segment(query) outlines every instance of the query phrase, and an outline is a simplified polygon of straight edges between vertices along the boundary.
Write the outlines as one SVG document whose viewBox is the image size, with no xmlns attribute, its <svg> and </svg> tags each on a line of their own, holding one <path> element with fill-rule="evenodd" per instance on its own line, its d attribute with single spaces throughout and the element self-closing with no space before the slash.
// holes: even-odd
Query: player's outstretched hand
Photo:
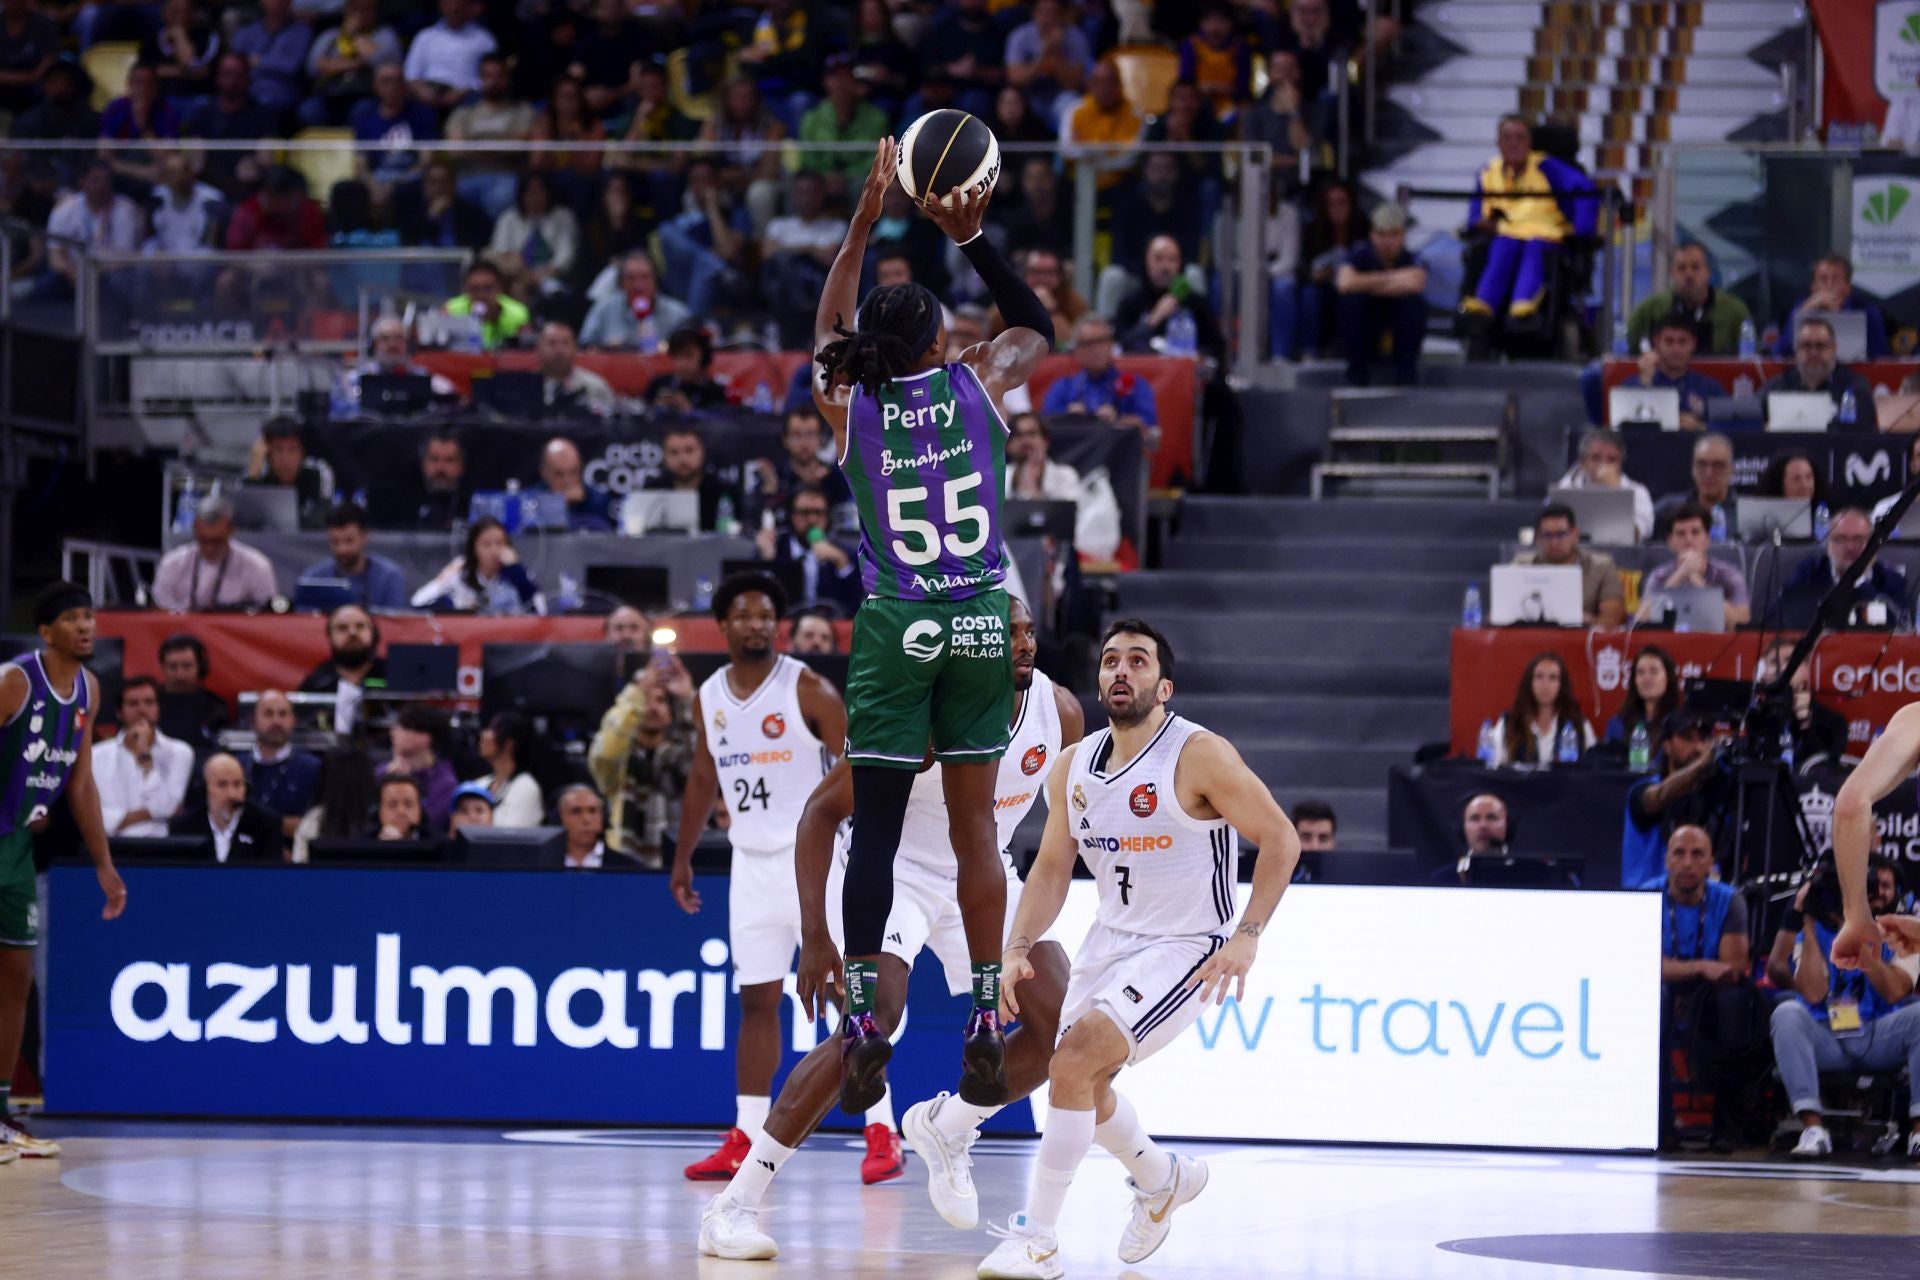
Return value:
<svg viewBox="0 0 1920 1280">
<path fill-rule="evenodd" d="M 942 204 L 936 199 L 930 199 L 920 204 L 921 210 L 936 226 L 957 244 L 964 244 L 979 234 L 992 192 L 991 187 L 976 198 L 969 200 L 963 197 L 950 207 Z"/>
<path fill-rule="evenodd" d="M 114 920 L 124 912 L 127 901 L 127 891 L 121 876 L 111 864 L 97 868 L 97 878 L 106 898 L 102 913 L 103 920 Z"/>
<path fill-rule="evenodd" d="M 1901 956 L 1920 954 L 1920 919 L 1912 916 L 1882 916 L 1876 920 L 1885 941 L 1893 946 Z"/>
<path fill-rule="evenodd" d="M 683 863 L 676 860 L 671 870 L 669 883 L 670 891 L 677 905 L 688 915 L 696 914 L 700 911 L 702 903 L 701 896 L 693 886 L 693 877 L 690 861 Z"/>
<path fill-rule="evenodd" d="M 842 959 L 829 938 L 803 933 L 796 974 L 796 994 L 807 1017 L 815 1020 L 831 1016 L 839 1005 L 835 992 L 839 985 L 842 968 Z"/>
<path fill-rule="evenodd" d="M 870 227 L 880 219 L 885 194 L 895 181 L 898 160 L 896 141 L 890 135 L 880 139 L 876 147 L 875 159 L 863 186 L 855 212 L 854 222 Z"/>
<path fill-rule="evenodd" d="M 1011 1021 L 1019 1017 L 1019 1006 L 1015 991 L 1018 983 L 1034 976 L 1035 970 L 1029 961 L 1025 949 L 1003 952 L 1002 963 L 1000 1010 L 1003 1021 Z"/>
<path fill-rule="evenodd" d="M 1881 931 L 1872 918 L 1854 919 L 1849 918 L 1836 936 L 1830 951 L 1831 962 L 1838 969 L 1859 969 L 1863 952 L 1880 945 Z"/>
<path fill-rule="evenodd" d="M 1223 1004 L 1230 991 L 1237 1001 L 1244 999 L 1244 982 L 1257 953 L 1258 942 L 1255 935 L 1242 931 L 1234 934 L 1224 947 L 1206 960 L 1195 976 L 1194 985 L 1199 987 L 1202 1004 Z"/>
</svg>

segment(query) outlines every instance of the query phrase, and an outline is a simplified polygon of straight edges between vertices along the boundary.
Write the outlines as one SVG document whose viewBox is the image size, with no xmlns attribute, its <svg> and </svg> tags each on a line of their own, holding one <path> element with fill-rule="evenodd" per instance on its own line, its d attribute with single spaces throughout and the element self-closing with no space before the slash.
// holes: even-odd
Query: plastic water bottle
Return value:
<svg viewBox="0 0 1920 1280">
<path fill-rule="evenodd" d="M 651 315 L 639 320 L 637 331 L 636 343 L 639 351 L 644 354 L 655 354 L 660 350 L 661 344 L 658 326 Z"/>
<path fill-rule="evenodd" d="M 199 500 L 199 496 L 190 478 L 177 497 L 173 529 L 174 534 L 184 537 L 192 533 L 195 516 Z"/>
<path fill-rule="evenodd" d="M 1461 619 L 1461 626 L 1466 629 L 1479 629 L 1483 624 L 1482 596 L 1477 583 L 1470 583 L 1464 595 Z"/>
<path fill-rule="evenodd" d="M 1563 723 L 1560 729 L 1556 759 L 1559 763 L 1568 764 L 1577 762 L 1580 751 L 1580 739 L 1572 723 Z"/>
<path fill-rule="evenodd" d="M 1483 767 L 1492 768 L 1497 755 L 1498 732 L 1493 719 L 1484 720 L 1479 730 L 1476 755 Z"/>
<path fill-rule="evenodd" d="M 1197 329 L 1191 314 L 1183 308 L 1175 313 L 1166 324 L 1165 345 L 1167 353 L 1174 356 L 1193 357 L 1197 352 Z"/>
<path fill-rule="evenodd" d="M 1858 419 L 1858 411 L 1855 393 L 1850 389 L 1843 393 L 1839 405 L 1837 416 L 1837 423 L 1846 426 L 1852 426 L 1856 424 Z"/>
<path fill-rule="evenodd" d="M 1728 524 L 1724 506 L 1720 504 L 1715 504 L 1712 510 L 1712 519 L 1710 531 L 1710 540 L 1715 543 L 1725 543 L 1728 538 Z"/>
<path fill-rule="evenodd" d="M 739 524 L 731 497 L 727 495 L 722 495 L 717 505 L 716 512 L 715 531 L 724 535 L 731 536 L 738 533 Z"/>
<path fill-rule="evenodd" d="M 692 610 L 703 615 L 711 609 L 714 585 L 712 579 L 706 574 L 697 575 L 695 596 L 692 605 Z"/>
<path fill-rule="evenodd" d="M 1646 724 L 1641 722 L 1635 724 L 1630 739 L 1628 756 L 1630 769 L 1635 772 L 1646 772 L 1650 763 L 1650 740 Z"/>
<path fill-rule="evenodd" d="M 1749 318 L 1741 322 L 1738 339 L 1738 352 L 1741 358 L 1750 359 L 1757 356 L 1757 336 L 1754 322 Z"/>
<path fill-rule="evenodd" d="M 1782 761 L 1790 770 L 1794 765 L 1795 761 L 1793 745 L 1793 737 L 1790 726 L 1782 726 L 1780 738 L 1780 757 Z"/>
<path fill-rule="evenodd" d="M 774 400 L 772 390 L 769 384 L 764 380 L 758 383 L 750 402 L 750 407 L 754 413 L 769 414 L 774 411 Z"/>
<path fill-rule="evenodd" d="M 578 608 L 582 601 L 580 583 L 571 573 L 562 572 L 559 579 L 559 589 L 549 606 L 558 612 L 567 612 Z"/>
<path fill-rule="evenodd" d="M 1628 329 L 1628 322 L 1623 316 L 1615 320 L 1613 328 L 1613 341 L 1612 352 L 1617 357 L 1625 357 L 1630 355 Z"/>
<path fill-rule="evenodd" d="M 1819 541 L 1824 541 L 1827 537 L 1831 521 L 1830 511 L 1827 503 L 1821 502 L 1814 507 L 1812 529 L 1814 538 Z"/>
</svg>

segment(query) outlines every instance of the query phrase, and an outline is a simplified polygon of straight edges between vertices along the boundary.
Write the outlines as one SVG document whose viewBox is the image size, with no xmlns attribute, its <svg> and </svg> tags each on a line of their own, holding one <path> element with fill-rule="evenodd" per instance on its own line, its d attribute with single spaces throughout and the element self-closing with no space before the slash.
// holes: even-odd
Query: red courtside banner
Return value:
<svg viewBox="0 0 1920 1280">
<path fill-rule="evenodd" d="M 1888 102 L 1884 87 L 1877 82 L 1884 76 L 1892 77 L 1920 57 L 1920 25 L 1907 32 L 1908 19 L 1920 14 L 1920 3 L 1906 0 L 1811 0 L 1810 8 L 1823 49 L 1823 120 L 1883 124 Z M 1915 75 L 1904 75 L 1900 83 L 1913 88 Z"/>
</svg>

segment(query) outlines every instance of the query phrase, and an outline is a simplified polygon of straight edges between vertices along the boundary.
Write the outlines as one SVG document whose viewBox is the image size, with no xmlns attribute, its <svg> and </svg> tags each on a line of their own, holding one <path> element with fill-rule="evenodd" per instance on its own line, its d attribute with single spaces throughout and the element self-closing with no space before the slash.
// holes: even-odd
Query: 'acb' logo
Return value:
<svg viewBox="0 0 1920 1280">
<path fill-rule="evenodd" d="M 784 734 L 786 727 L 783 715 L 779 713 L 774 713 L 765 717 L 762 722 L 761 729 L 764 736 L 769 739 L 777 739 Z"/>
<path fill-rule="evenodd" d="M 1047 758 L 1047 750 L 1043 744 L 1032 748 L 1024 754 L 1020 766 L 1024 775 L 1032 776 L 1040 772 L 1044 766 Z"/>
<path fill-rule="evenodd" d="M 1157 809 L 1157 784 L 1145 783 L 1135 787 L 1129 797 L 1129 807 L 1134 816 L 1144 819 L 1153 815 Z"/>
</svg>

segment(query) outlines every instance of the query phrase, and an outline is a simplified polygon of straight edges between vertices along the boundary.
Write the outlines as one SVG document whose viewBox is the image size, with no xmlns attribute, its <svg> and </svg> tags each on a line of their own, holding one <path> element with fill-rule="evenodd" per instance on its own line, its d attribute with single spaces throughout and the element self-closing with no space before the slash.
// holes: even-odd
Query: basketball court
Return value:
<svg viewBox="0 0 1920 1280">
<path fill-rule="evenodd" d="M 0 1274 L 90 1278 L 413 1277 L 627 1276 L 734 1277 L 914 1276 L 918 1280 L 963 1280 L 994 1242 L 985 1230 L 954 1232 L 933 1215 L 917 1161 L 902 1181 L 861 1189 L 857 1138 L 825 1134 L 800 1151 L 774 1188 L 764 1223 L 783 1249 L 775 1263 L 718 1262 L 696 1255 L 698 1211 L 720 1184 L 687 1184 L 679 1168 L 711 1147 L 710 1133 L 49 1122 L 40 1129 L 66 1144 L 61 1160 L 20 1162 L 0 1172 Z M 1854 1280 L 1905 1280 L 1920 1271 L 1920 1169 L 1524 1153 L 1179 1143 L 1210 1162 L 1212 1178 L 1159 1253 L 1129 1272 L 1113 1255 L 1128 1203 L 1120 1165 L 1096 1150 L 1074 1184 L 1060 1231 L 1068 1274 L 1191 1280 L 1231 1276 L 1516 1280 L 1620 1275 L 1767 1280 L 1846 1275 Z M 1037 1143 L 986 1139 L 974 1150 L 984 1223 L 1017 1209 Z"/>
</svg>

